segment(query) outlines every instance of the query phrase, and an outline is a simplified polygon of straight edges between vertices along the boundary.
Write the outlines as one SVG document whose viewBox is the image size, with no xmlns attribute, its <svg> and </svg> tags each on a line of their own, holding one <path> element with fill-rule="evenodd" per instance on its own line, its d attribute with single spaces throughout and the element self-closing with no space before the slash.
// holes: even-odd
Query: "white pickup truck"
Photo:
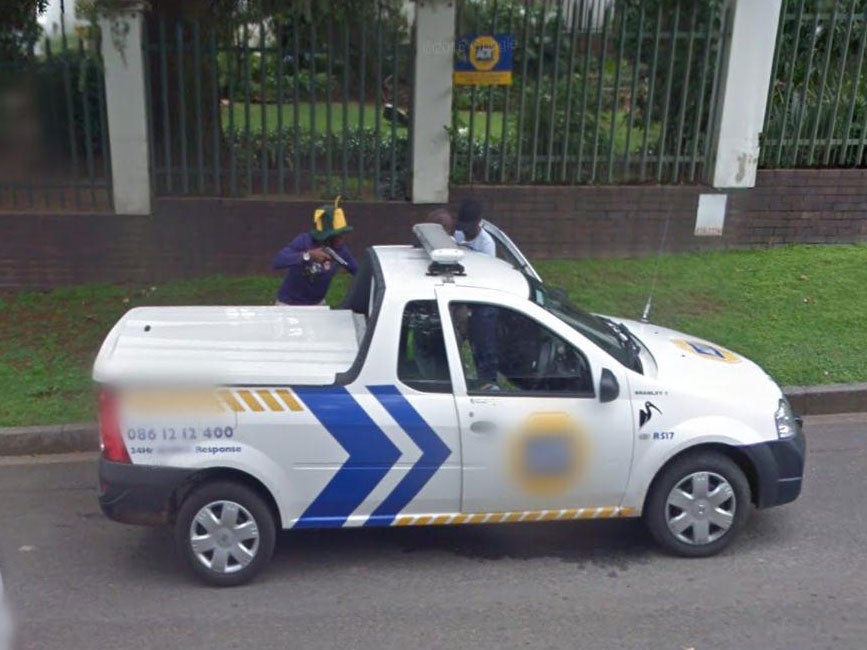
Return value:
<svg viewBox="0 0 867 650">
<path fill-rule="evenodd" d="M 778 386 L 755 363 L 718 345 L 652 324 L 592 315 L 570 304 L 563 293 L 544 285 L 523 258 L 507 261 L 460 249 L 439 225 L 421 224 L 414 229 L 422 246 L 377 246 L 368 250 L 342 307 L 157 307 L 131 309 L 109 333 L 95 362 L 93 377 L 100 386 L 101 508 L 111 518 L 131 524 L 173 524 L 179 553 L 202 579 L 216 585 L 234 585 L 251 579 L 271 558 L 277 529 L 537 522 L 642 516 L 654 538 L 667 550 L 685 556 L 708 556 L 729 545 L 754 505 L 761 508 L 792 502 L 800 492 L 806 448 L 800 424 Z"/>
</svg>

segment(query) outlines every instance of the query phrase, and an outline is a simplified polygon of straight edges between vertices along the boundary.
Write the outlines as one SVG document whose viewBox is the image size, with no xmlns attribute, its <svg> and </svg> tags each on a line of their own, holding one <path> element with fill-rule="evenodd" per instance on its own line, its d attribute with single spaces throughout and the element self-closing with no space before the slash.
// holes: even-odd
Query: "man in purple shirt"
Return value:
<svg viewBox="0 0 867 650">
<path fill-rule="evenodd" d="M 314 214 L 314 227 L 311 231 L 300 234 L 277 254 L 273 263 L 273 269 L 288 269 L 278 292 L 277 304 L 290 305 L 323 305 L 332 277 L 342 265 L 351 275 L 356 273 L 358 266 L 344 242 L 344 234 L 352 231 L 352 227 L 348 225 L 342 208 L 338 207 L 339 197 L 333 206 L 328 205 L 318 208 Z"/>
</svg>

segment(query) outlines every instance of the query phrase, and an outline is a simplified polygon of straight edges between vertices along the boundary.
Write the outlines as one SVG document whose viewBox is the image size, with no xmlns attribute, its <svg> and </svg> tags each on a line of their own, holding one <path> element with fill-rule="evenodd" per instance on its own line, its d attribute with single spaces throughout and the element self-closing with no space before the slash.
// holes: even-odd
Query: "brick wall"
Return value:
<svg viewBox="0 0 867 650">
<path fill-rule="evenodd" d="M 634 256 L 656 253 L 667 218 L 669 227 L 666 249 L 674 252 L 763 246 L 790 243 L 842 243 L 867 240 L 867 170 L 760 171 L 756 189 L 731 191 L 723 237 L 694 237 L 693 232 L 698 195 L 712 190 L 695 186 L 537 187 L 494 187 L 456 188 L 452 193 L 453 204 L 469 195 L 482 200 L 491 219 L 506 230 L 531 258 Z M 317 202 L 210 199 L 159 199 L 153 217 L 131 217 L 106 214 L 0 214 L 0 289 L 43 288 L 85 282 L 160 282 L 171 278 L 200 276 L 219 272 L 231 274 L 268 273 L 273 254 L 297 232 L 308 227 Z M 386 202 L 347 202 L 348 218 L 355 228 L 350 244 L 357 251 L 373 243 L 402 243 L 411 240 L 410 227 L 432 207 Z"/>
<path fill-rule="evenodd" d="M 723 237 L 697 237 L 693 234 L 699 193 L 714 192 L 711 188 L 695 186 L 511 187 L 460 188 L 453 191 L 451 197 L 455 202 L 466 195 L 481 199 L 492 219 L 513 236 L 528 256 L 542 258 L 636 256 L 654 253 L 658 250 L 665 224 L 669 220 L 666 250 L 676 252 L 752 247 L 793 243 L 844 243 L 867 240 L 867 170 L 786 170 L 759 172 L 756 188 L 728 191 L 728 205 Z"/>
</svg>

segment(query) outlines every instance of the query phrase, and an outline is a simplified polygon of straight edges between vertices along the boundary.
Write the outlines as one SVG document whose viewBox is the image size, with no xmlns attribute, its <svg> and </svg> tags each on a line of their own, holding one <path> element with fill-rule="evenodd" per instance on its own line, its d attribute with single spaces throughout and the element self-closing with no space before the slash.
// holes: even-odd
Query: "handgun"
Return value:
<svg viewBox="0 0 867 650">
<path fill-rule="evenodd" d="M 349 265 L 347 261 L 338 254 L 331 247 L 325 246 L 327 247 L 323 247 L 323 251 L 326 253 L 334 260 L 343 267 L 348 269 Z"/>
</svg>

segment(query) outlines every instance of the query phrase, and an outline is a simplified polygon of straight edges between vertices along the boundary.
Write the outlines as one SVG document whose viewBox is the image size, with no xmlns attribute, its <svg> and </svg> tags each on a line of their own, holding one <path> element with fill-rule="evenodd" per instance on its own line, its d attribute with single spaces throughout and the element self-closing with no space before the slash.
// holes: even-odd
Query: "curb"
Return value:
<svg viewBox="0 0 867 650">
<path fill-rule="evenodd" d="M 789 400 L 795 413 L 802 415 L 823 415 L 844 413 L 867 412 L 867 383 L 858 383 L 854 384 L 832 384 L 809 387 L 786 387 L 782 389 Z"/>
<path fill-rule="evenodd" d="M 97 424 L 93 423 L 70 424 L 23 427 L 0 428 L 0 456 L 16 456 L 99 451 L 100 444 Z M 867 382 L 856 384 L 834 384 L 811 387 L 787 387 L 783 389 L 795 412 L 800 415 L 823 415 L 844 413 L 867 412 Z"/>
<path fill-rule="evenodd" d="M 23 427 L 0 428 L 0 456 L 15 456 L 93 451 L 98 451 L 100 447 L 98 426 L 94 423 L 69 424 Z"/>
</svg>

